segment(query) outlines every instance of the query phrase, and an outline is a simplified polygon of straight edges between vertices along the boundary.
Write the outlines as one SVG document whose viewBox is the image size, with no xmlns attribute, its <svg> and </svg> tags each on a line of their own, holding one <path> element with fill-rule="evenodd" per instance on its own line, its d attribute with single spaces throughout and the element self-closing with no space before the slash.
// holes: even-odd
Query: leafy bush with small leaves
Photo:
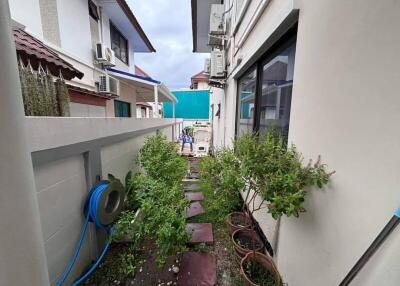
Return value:
<svg viewBox="0 0 400 286">
<path fill-rule="evenodd" d="M 155 237 L 158 250 L 157 263 L 162 266 L 168 256 L 178 254 L 185 250 L 189 237 L 185 230 L 186 221 L 184 213 L 189 204 L 184 197 L 180 184 L 172 184 L 141 174 L 133 177 L 129 184 L 136 189 L 143 214 L 143 220 L 137 231 L 143 237 Z"/>
<path fill-rule="evenodd" d="M 212 188 L 214 191 L 211 196 L 207 211 L 215 217 L 215 221 L 220 221 L 225 220 L 227 214 L 230 212 L 239 208 L 241 200 L 239 191 L 244 188 L 244 181 L 242 178 L 240 171 L 240 166 L 239 162 L 232 151 L 227 149 L 216 151 L 213 157 L 209 157 L 202 159 L 200 168 L 202 176 L 201 179 L 203 184 Z"/>
<path fill-rule="evenodd" d="M 148 137 L 145 142 L 139 153 L 138 161 L 145 171 L 147 175 L 153 178 L 164 181 L 164 182 L 173 184 L 182 180 L 187 171 L 188 166 L 186 160 L 179 156 L 177 146 L 173 143 L 168 141 L 165 135 L 158 131 L 155 136 Z"/>
<path fill-rule="evenodd" d="M 298 217 L 300 213 L 305 211 L 304 204 L 306 193 L 305 189 L 312 187 L 316 187 L 321 188 L 328 183 L 330 175 L 334 173 L 327 173 L 325 164 L 321 164 L 320 156 L 314 165 L 310 159 L 308 166 L 303 166 L 301 156 L 294 145 L 286 146 L 285 140 L 273 131 L 267 133 L 261 138 L 255 135 L 245 135 L 235 141 L 235 153 L 240 161 L 240 167 L 242 174 L 246 179 L 252 190 L 257 194 L 261 195 L 268 204 L 268 212 L 276 219 L 283 215 Z"/>
</svg>

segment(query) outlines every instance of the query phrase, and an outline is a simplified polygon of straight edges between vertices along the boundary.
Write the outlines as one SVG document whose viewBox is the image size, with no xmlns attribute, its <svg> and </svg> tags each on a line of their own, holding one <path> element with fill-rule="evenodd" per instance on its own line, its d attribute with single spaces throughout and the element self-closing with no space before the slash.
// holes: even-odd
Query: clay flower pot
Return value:
<svg viewBox="0 0 400 286">
<path fill-rule="evenodd" d="M 247 213 L 241 212 L 233 212 L 227 215 L 227 223 L 229 228 L 229 232 L 231 236 L 235 230 L 246 228 L 250 228 L 251 224 L 251 220 Z"/>
<path fill-rule="evenodd" d="M 232 240 L 235 252 L 242 257 L 243 257 L 250 252 L 252 252 L 256 251 L 260 252 L 262 251 L 264 247 L 263 243 L 255 231 L 250 229 L 240 229 L 235 231 L 232 235 Z"/>
<path fill-rule="evenodd" d="M 248 263 L 256 263 L 258 268 L 266 272 L 263 273 L 269 273 L 269 279 L 272 281 L 271 286 L 278 286 L 282 285 L 280 275 L 275 264 L 271 258 L 267 255 L 257 252 L 249 252 L 241 261 L 241 267 L 240 272 L 244 280 L 245 285 L 252 286 L 260 286 L 252 280 L 256 277 L 249 277 L 247 271 L 246 271 Z"/>
</svg>

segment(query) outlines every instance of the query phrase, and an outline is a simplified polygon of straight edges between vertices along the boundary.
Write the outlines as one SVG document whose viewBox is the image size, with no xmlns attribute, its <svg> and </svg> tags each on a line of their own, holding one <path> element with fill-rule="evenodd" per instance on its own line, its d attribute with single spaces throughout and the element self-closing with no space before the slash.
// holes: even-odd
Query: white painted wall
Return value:
<svg viewBox="0 0 400 286">
<path fill-rule="evenodd" d="M 83 220 L 83 209 L 88 191 L 88 180 L 86 176 L 85 161 L 83 153 L 77 153 L 54 161 L 50 161 L 50 156 L 45 158 L 51 162 L 34 164 L 34 172 L 43 238 L 46 254 L 50 281 L 53 286 L 67 266 L 72 255 L 75 244 L 78 240 Z M 142 131 L 147 129 L 156 127 L 172 141 L 173 120 L 161 119 L 144 119 L 90 118 L 61 118 L 27 117 L 25 121 L 27 127 L 30 149 L 33 152 L 41 151 L 84 142 L 92 141 L 95 146 L 98 142 L 111 136 L 121 135 L 139 130 L 143 133 L 132 138 L 102 146 L 101 151 L 101 162 L 102 174 L 105 179 L 109 172 L 123 179 L 129 170 L 139 170 L 135 164 L 136 156 L 146 137 L 155 133 L 155 131 Z M 94 253 L 97 246 L 94 232 L 91 232 L 92 237 L 87 234 L 78 260 L 66 284 L 70 284 L 85 270 L 96 257 Z"/>
<path fill-rule="evenodd" d="M 337 1 L 322 0 L 278 1 L 272 0 L 260 16 L 257 23 L 239 49 L 234 48 L 238 44 L 260 1 L 252 1 L 240 27 L 231 44 L 232 56 L 224 107 L 226 131 L 225 145 L 229 145 L 234 134 L 236 99 L 236 83 L 234 76 L 256 53 L 294 8 L 299 7 L 300 12 L 295 64 L 294 85 L 289 135 L 289 141 L 295 143 L 304 156 L 315 158 L 320 154 L 331 170 L 337 171 L 326 190 L 309 190 L 306 205 L 307 212 L 297 218 L 282 218 L 279 235 L 277 263 L 285 282 L 298 286 L 337 286 L 350 269 L 370 244 L 392 215 L 394 210 L 400 205 L 399 189 L 400 181 L 398 174 L 400 155 L 398 148 L 400 139 L 396 132 L 400 118 L 400 101 L 395 83 L 400 79 L 399 61 L 400 38 L 396 37 L 400 23 L 400 2 L 391 0 Z M 398 255 L 400 248 L 400 229 L 397 229 L 358 276 L 352 285 L 369 286 L 376 285 L 399 286 L 400 274 Z M 268 226 L 268 214 L 263 214 L 258 220 L 264 228 Z M 243 60 L 239 66 L 234 66 L 240 56 Z"/>
<path fill-rule="evenodd" d="M 92 62 L 92 49 L 90 29 L 88 7 L 87 1 L 77 0 L 68 0 L 70 1 L 57 0 L 57 4 L 59 20 L 61 44 L 61 48 L 68 53 L 73 55 L 87 62 Z"/>
<path fill-rule="evenodd" d="M 57 280 L 62 274 L 68 264 L 80 234 L 80 230 L 84 219 L 82 209 L 88 191 L 86 185 L 84 162 L 82 155 L 77 155 L 72 157 L 41 165 L 34 167 L 35 180 L 41 221 L 49 274 L 51 285 L 55 285 Z M 90 244 L 89 235 L 87 235 L 84 242 L 79 259 L 70 276 L 66 283 L 70 284 L 91 261 L 90 252 Z"/>
<path fill-rule="evenodd" d="M 301 1 L 294 81 L 289 140 L 295 143 L 306 157 L 315 157 L 320 153 L 324 161 L 338 173 L 332 178 L 332 185 L 325 191 L 310 190 L 306 207 L 309 211 L 297 219 L 283 219 L 281 227 L 278 262 L 283 275 L 291 285 L 337 285 L 373 240 L 392 215 L 394 210 L 400 206 L 398 164 L 400 159 L 398 125 L 400 118 L 400 100 L 395 82 L 400 79 L 399 61 L 400 38 L 395 36 L 400 25 L 400 3 L 396 1 L 309 1 Z M 400 270 L 398 255 L 400 248 L 400 229 L 397 229 L 369 263 L 352 285 L 369 286 L 376 285 L 399 286 Z"/>
</svg>

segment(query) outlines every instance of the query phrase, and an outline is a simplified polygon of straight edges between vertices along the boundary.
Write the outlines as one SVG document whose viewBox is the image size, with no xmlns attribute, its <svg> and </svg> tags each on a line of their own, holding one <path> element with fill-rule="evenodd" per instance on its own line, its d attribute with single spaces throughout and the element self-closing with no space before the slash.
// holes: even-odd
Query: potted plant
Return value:
<svg viewBox="0 0 400 286">
<path fill-rule="evenodd" d="M 249 252 L 241 261 L 241 275 L 243 276 L 245 285 L 252 286 L 282 286 L 280 275 L 275 264 L 272 259 L 268 256 L 258 252 Z"/>
<path fill-rule="evenodd" d="M 243 257 L 250 252 L 254 252 L 255 251 L 260 252 L 264 249 L 264 245 L 262 241 L 254 230 L 250 229 L 237 229 L 232 235 L 232 241 L 235 252 L 240 256 Z"/>
<path fill-rule="evenodd" d="M 237 230 L 242 229 L 250 229 L 252 224 L 250 216 L 245 212 L 232 212 L 228 214 L 227 219 L 227 224 L 228 224 L 230 236 L 231 235 Z"/>
</svg>

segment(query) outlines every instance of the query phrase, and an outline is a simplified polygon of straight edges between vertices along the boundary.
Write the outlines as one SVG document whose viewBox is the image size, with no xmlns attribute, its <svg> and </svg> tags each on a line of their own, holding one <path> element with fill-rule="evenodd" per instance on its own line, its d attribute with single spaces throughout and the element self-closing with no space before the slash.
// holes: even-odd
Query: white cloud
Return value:
<svg viewBox="0 0 400 286">
<path fill-rule="evenodd" d="M 203 69 L 204 63 L 204 59 L 208 54 L 197 54 L 192 52 L 192 42 L 191 13 L 190 0 L 128 0 L 129 4 L 142 27 L 157 51 L 156 53 L 135 53 L 135 63 L 155 79 L 162 81 L 171 89 L 175 89 L 185 87 L 189 87 L 191 77 Z"/>
</svg>

